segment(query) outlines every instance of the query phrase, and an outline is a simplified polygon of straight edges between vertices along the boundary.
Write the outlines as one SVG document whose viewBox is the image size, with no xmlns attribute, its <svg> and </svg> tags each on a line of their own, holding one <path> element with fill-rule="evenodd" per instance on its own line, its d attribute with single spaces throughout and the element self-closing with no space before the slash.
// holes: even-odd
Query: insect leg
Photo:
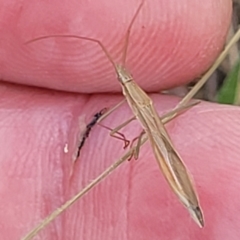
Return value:
<svg viewBox="0 0 240 240">
<path fill-rule="evenodd" d="M 109 130 L 110 130 L 110 136 L 118 139 L 124 141 L 124 149 L 128 147 L 130 143 L 130 141 L 126 139 L 126 137 L 120 132 L 118 131 L 121 129 L 132 121 L 135 120 L 135 117 L 133 117 L 129 119 L 117 127 L 113 129 L 101 124 L 100 122 L 99 125 Z M 117 135 L 119 136 L 116 136 Z"/>
</svg>

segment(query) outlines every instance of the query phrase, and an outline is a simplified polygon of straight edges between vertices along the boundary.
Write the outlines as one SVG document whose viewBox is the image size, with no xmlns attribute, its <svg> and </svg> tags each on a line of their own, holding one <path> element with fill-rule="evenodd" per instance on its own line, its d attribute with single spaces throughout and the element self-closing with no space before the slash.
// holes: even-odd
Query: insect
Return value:
<svg viewBox="0 0 240 240">
<path fill-rule="evenodd" d="M 76 155 L 76 159 L 80 156 L 80 152 L 85 143 L 85 142 L 89 135 L 92 129 L 98 121 L 103 115 L 105 112 L 106 114 L 107 109 L 105 108 L 103 109 L 99 112 L 94 115 L 92 121 L 87 125 L 83 134 L 80 142 L 78 146 L 77 154 Z"/>
<path fill-rule="evenodd" d="M 125 65 L 130 34 L 134 22 L 138 14 L 144 3 L 144 1 L 142 1 L 134 15 L 130 23 L 126 33 L 121 64 L 116 64 L 108 51 L 101 41 L 90 37 L 71 35 L 51 35 L 35 38 L 27 43 L 53 37 L 61 37 L 74 38 L 89 41 L 99 45 L 113 66 L 116 72 L 118 80 L 122 87 L 122 92 L 126 99 L 136 118 L 140 123 L 150 142 L 155 156 L 159 166 L 163 174 L 169 185 L 180 201 L 187 209 L 192 217 L 200 228 L 204 226 L 204 220 L 202 211 L 199 202 L 197 194 L 193 186 L 192 180 L 180 156 L 174 146 L 163 124 L 160 119 L 151 99 L 137 84 L 126 68 Z"/>
</svg>

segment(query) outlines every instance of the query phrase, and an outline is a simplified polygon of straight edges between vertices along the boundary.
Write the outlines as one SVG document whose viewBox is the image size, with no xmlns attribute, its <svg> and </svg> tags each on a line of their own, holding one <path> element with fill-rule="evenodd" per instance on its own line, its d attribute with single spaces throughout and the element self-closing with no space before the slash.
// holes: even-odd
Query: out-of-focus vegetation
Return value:
<svg viewBox="0 0 240 240">
<path fill-rule="evenodd" d="M 225 75 L 222 83 L 220 82 L 221 83 L 215 99 L 220 103 L 232 104 L 236 105 L 240 105 L 240 43 L 238 42 L 231 50 L 228 57 L 223 63 L 221 66 L 220 71 L 222 70 L 224 75 Z M 229 31 L 229 34 L 228 39 L 232 37 L 235 31 L 240 28 L 240 0 L 234 0 L 233 3 L 233 13 L 231 27 Z"/>
<path fill-rule="evenodd" d="M 229 104 L 240 105 L 240 91 L 239 87 L 240 73 L 240 60 L 238 60 L 234 67 L 232 69 L 228 74 L 224 81 L 222 86 L 219 91 L 217 95 L 217 101 L 220 103 Z"/>
</svg>

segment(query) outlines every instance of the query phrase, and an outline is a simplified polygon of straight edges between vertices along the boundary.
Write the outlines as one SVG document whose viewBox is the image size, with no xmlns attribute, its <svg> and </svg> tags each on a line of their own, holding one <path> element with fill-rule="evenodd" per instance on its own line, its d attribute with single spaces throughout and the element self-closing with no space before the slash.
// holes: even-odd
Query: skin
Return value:
<svg viewBox="0 0 240 240">
<path fill-rule="evenodd" d="M 98 3 L 75 1 L 41 3 L 24 1 L 19 5 L 18 1 L 1 1 L 0 28 L 1 35 L 0 54 L 1 95 L 0 108 L 0 141 L 1 145 L 0 160 L 0 194 L 1 198 L 0 231 L 3 239 L 20 239 L 42 219 L 72 196 L 124 153 L 122 141 L 110 138 L 106 129 L 96 126 L 90 134 L 77 162 L 73 164 L 73 156 L 77 148 L 77 137 L 95 113 L 106 107 L 111 107 L 122 99 L 119 86 L 112 68 L 101 50 L 94 44 L 74 40 L 69 43 L 66 39 L 50 39 L 24 46 L 26 41 L 39 36 L 53 34 L 79 34 L 100 39 L 115 56 L 119 56 L 123 41 L 121 40 L 139 2 L 134 0 L 121 3 L 103 0 Z M 105 180 L 40 233 L 40 239 L 178 239 L 234 240 L 240 237 L 240 215 L 236 214 L 240 209 L 239 199 L 240 175 L 239 153 L 240 111 L 238 107 L 228 106 L 203 102 L 180 116 L 166 126 L 171 137 L 194 178 L 205 217 L 206 225 L 204 229 L 199 229 L 171 191 L 160 173 L 149 144 L 143 147 L 138 161 L 126 162 Z M 174 1 L 153 0 L 146 2 L 133 28 L 127 61 L 127 65 L 140 85 L 149 92 L 183 84 L 198 76 L 209 67 L 221 50 L 229 25 L 231 13 L 231 0 L 182 0 L 181 4 Z M 103 121 L 104 125 L 114 128 L 133 115 L 126 104 Z M 180 99 L 175 97 L 150 94 L 160 114 L 174 107 Z M 129 140 L 140 134 L 141 128 L 136 121 L 122 131 Z M 64 154 L 64 146 L 68 143 L 68 152 Z"/>
</svg>

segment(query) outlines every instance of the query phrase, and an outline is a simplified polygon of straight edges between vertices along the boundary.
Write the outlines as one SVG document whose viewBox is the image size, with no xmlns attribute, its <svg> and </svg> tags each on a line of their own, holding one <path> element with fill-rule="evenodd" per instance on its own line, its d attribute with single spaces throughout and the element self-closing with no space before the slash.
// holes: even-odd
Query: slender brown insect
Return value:
<svg viewBox="0 0 240 240">
<path fill-rule="evenodd" d="M 93 118 L 89 124 L 88 123 L 83 134 L 82 135 L 81 141 L 80 142 L 78 146 L 78 150 L 76 155 L 76 159 L 80 156 L 80 152 L 85 143 L 85 142 L 89 135 L 92 129 L 98 121 L 103 115 L 105 112 L 106 114 L 107 109 L 105 108 L 103 109 L 99 112 L 94 115 Z"/>
<path fill-rule="evenodd" d="M 28 42 L 32 42 L 43 39 L 54 37 L 70 37 L 94 42 L 100 46 L 115 69 L 118 79 L 122 87 L 123 94 L 126 98 L 128 103 L 134 114 L 142 126 L 147 135 L 160 168 L 165 178 L 173 191 L 178 197 L 181 202 L 187 209 L 194 220 L 201 227 L 205 226 L 202 211 L 198 199 L 196 191 L 194 189 L 191 177 L 189 176 L 188 171 L 173 144 L 163 124 L 160 119 L 152 101 L 146 93 L 139 87 L 125 67 L 127 51 L 131 29 L 138 14 L 143 5 L 144 1 L 142 1 L 137 10 L 127 30 L 121 64 L 116 64 L 104 45 L 99 40 L 87 37 L 72 35 L 54 35 L 39 37 Z"/>
</svg>

